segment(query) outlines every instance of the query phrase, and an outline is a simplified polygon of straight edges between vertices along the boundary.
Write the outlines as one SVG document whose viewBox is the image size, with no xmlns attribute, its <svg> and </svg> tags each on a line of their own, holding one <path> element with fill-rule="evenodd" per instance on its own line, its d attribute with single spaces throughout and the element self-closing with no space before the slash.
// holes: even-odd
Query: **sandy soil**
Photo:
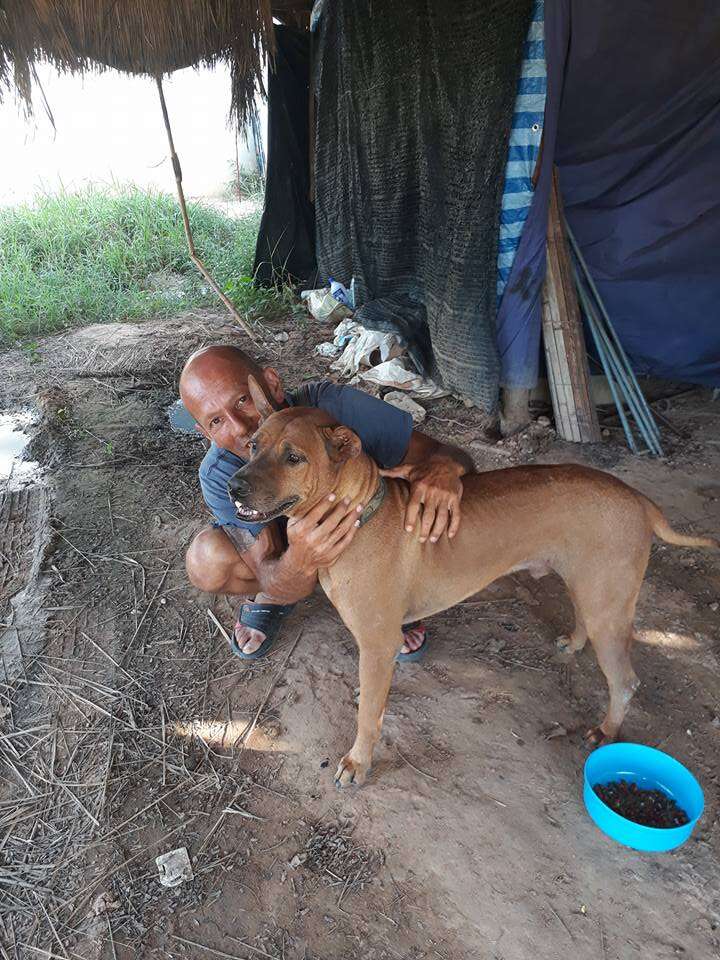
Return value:
<svg viewBox="0 0 720 960">
<path fill-rule="evenodd" d="M 375 768 L 363 789 L 337 793 L 331 781 L 336 762 L 352 741 L 357 680 L 355 644 L 322 594 L 300 603 L 271 657 L 250 667 L 231 658 L 206 609 L 230 626 L 229 604 L 190 589 L 183 570 L 183 549 L 207 520 L 195 476 L 203 441 L 170 433 L 165 416 L 182 360 L 195 345 L 237 335 L 217 313 L 201 312 L 150 324 L 95 327 L 46 339 L 36 350 L 4 352 L 0 412 L 28 406 L 38 412 L 30 454 L 44 466 L 43 478 L 2 495 L 0 546 L 13 565 L 0 594 L 5 684 L 0 686 L 0 934 L 4 957 L 163 958 L 406 958 L 526 960 L 704 957 L 720 955 L 720 893 L 718 804 L 720 564 L 716 555 L 656 545 L 639 606 L 634 663 L 642 682 L 624 727 L 625 738 L 665 748 L 696 771 L 706 791 L 706 813 L 690 842 L 671 855 L 642 855 L 616 846 L 595 829 L 582 808 L 583 733 L 605 710 L 606 686 L 590 649 L 565 666 L 553 661 L 553 639 L 571 627 L 570 604 L 558 579 L 509 578 L 430 622 L 432 649 L 423 663 L 397 669 Z M 451 398 L 428 404 L 427 431 L 468 445 L 481 469 L 523 462 L 583 461 L 609 470 L 658 500 L 676 526 L 701 532 L 720 532 L 720 420 L 709 391 L 697 390 L 659 406 L 673 426 L 663 434 L 669 457 L 661 462 L 629 456 L 616 429 L 595 449 L 562 444 L 541 424 L 496 447 L 482 441 L 473 412 Z M 327 331 L 295 328 L 273 361 L 291 382 L 328 370 L 312 351 Z M 196 878 L 172 890 L 159 885 L 155 856 L 185 846 Z"/>
</svg>

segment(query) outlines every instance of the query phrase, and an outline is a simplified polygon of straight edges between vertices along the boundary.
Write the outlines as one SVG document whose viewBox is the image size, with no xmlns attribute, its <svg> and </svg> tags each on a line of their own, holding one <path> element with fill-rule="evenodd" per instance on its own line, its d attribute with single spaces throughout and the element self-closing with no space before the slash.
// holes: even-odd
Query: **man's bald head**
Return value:
<svg viewBox="0 0 720 960">
<path fill-rule="evenodd" d="M 274 405 L 284 405 L 284 395 L 281 381 L 276 371 L 270 367 L 263 368 L 242 350 L 232 345 L 221 344 L 203 348 L 193 353 L 186 362 L 180 377 L 180 394 L 185 406 L 195 419 L 204 435 L 224 448 L 243 456 L 245 440 L 257 429 L 259 417 L 249 393 L 248 380 L 252 375 Z"/>
<path fill-rule="evenodd" d="M 190 355 L 183 368 L 179 381 L 180 394 L 186 405 L 193 400 L 198 391 L 202 393 L 206 384 L 224 376 L 237 376 L 246 381 L 250 374 L 263 383 L 263 370 L 252 358 L 238 347 L 228 344 L 219 344 L 201 348 Z"/>
</svg>

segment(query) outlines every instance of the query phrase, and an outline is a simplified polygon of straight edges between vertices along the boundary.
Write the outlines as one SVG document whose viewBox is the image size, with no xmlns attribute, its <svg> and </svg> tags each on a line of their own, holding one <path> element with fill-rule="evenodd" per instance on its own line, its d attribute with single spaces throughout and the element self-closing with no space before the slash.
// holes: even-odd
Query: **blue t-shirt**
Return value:
<svg viewBox="0 0 720 960">
<path fill-rule="evenodd" d="M 308 382 L 285 396 L 289 405 L 321 408 L 340 423 L 352 429 L 359 436 L 364 451 L 383 468 L 391 468 L 401 464 L 407 452 L 413 428 L 411 415 L 395 407 L 354 388 L 335 384 L 329 381 Z M 199 474 L 203 496 L 216 521 L 215 526 L 231 526 L 247 529 L 256 537 L 265 525 L 242 522 L 237 517 L 227 486 L 231 476 L 247 462 L 243 459 L 213 443 L 201 463 Z"/>
</svg>

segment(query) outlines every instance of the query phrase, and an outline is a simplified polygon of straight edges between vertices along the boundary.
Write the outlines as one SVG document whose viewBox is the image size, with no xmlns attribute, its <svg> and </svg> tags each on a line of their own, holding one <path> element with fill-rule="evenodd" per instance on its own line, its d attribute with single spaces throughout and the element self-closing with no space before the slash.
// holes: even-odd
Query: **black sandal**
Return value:
<svg viewBox="0 0 720 960">
<path fill-rule="evenodd" d="M 234 655 L 244 660 L 256 660 L 266 655 L 277 637 L 280 626 L 289 613 L 294 609 L 295 604 L 283 605 L 247 602 L 243 602 L 237 609 L 236 620 L 231 639 L 231 650 Z M 245 626 L 259 631 L 265 634 L 265 639 L 259 648 L 251 653 L 244 653 L 238 643 L 235 634 L 235 626 L 239 623 Z"/>
</svg>

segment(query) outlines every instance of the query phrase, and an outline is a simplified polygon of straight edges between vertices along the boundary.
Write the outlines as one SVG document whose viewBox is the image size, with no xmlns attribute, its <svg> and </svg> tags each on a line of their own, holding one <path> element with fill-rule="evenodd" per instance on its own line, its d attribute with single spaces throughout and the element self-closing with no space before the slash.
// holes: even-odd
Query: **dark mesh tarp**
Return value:
<svg viewBox="0 0 720 960">
<path fill-rule="evenodd" d="M 332 276 L 346 283 L 355 275 L 360 303 L 374 302 L 358 319 L 378 329 L 385 321 L 406 335 L 416 329 L 415 357 L 427 356 L 428 337 L 444 385 L 475 400 L 489 413 L 497 407 L 499 362 L 495 331 L 498 224 L 508 140 L 522 50 L 531 11 L 527 0 L 335 0 L 324 5 L 317 35 L 316 240 L 320 279 Z"/>
<path fill-rule="evenodd" d="M 314 211 L 309 198 L 309 119 L 310 34 L 285 26 L 275 25 L 276 53 L 268 78 L 268 162 L 264 208 L 257 241 L 254 274 L 258 283 L 267 285 L 286 280 L 313 284 L 315 276 Z"/>
</svg>

